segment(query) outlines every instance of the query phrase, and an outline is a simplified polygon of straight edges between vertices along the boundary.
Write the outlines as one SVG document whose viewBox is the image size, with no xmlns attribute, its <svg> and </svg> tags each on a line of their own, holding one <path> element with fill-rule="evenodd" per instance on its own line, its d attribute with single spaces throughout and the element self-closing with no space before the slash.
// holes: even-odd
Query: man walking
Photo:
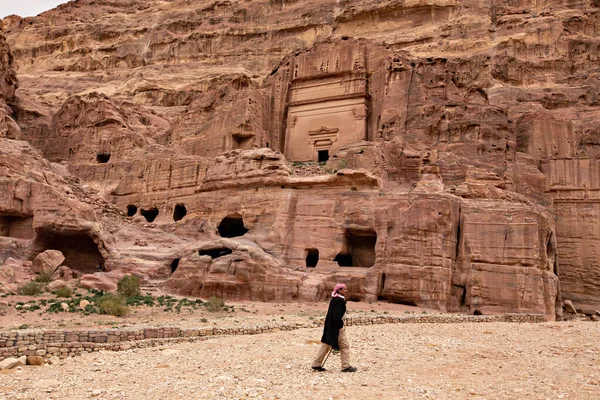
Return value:
<svg viewBox="0 0 600 400">
<path fill-rule="evenodd" d="M 337 284 L 334 288 L 325 321 L 323 334 L 321 340 L 322 343 L 316 358 L 313 362 L 312 369 L 316 371 L 327 371 L 323 366 L 324 362 L 332 349 L 339 350 L 341 355 L 341 364 L 342 372 L 354 372 L 358 369 L 349 365 L 350 351 L 350 345 L 347 339 L 343 318 L 346 311 L 346 298 L 348 291 L 345 284 Z"/>
</svg>

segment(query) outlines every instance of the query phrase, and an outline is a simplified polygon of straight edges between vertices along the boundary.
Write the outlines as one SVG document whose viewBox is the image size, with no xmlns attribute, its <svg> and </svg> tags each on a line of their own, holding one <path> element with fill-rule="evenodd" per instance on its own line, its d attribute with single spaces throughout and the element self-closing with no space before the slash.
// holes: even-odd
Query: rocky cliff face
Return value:
<svg viewBox="0 0 600 400">
<path fill-rule="evenodd" d="M 4 35 L 2 23 L 0 21 L 0 138 L 8 137 L 11 138 L 18 138 L 20 135 L 20 129 L 13 119 L 12 116 L 13 111 L 8 104 L 15 100 L 15 91 L 17 87 L 17 83 L 16 74 L 13 67 L 13 57 Z"/>
<path fill-rule="evenodd" d="M 561 315 L 561 299 L 570 299 L 582 310 L 600 306 L 600 270 L 596 172 L 600 132 L 598 51 L 600 26 L 600 4 L 596 1 L 359 0 L 355 1 L 140 1 L 77 0 L 33 18 L 6 17 L 3 23 L 12 56 L 3 57 L 4 95 L 9 99 L 21 136 L 53 162 L 60 162 L 91 191 L 130 217 L 103 221 L 93 243 L 111 243 L 99 249 L 108 268 L 140 271 L 178 293 L 267 299 L 319 298 L 336 279 L 348 282 L 357 300 L 384 299 L 457 311 L 545 313 L 550 318 Z M 13 59 L 20 86 L 14 96 L 15 78 L 9 67 Z M 241 244 L 223 243 L 219 237 L 242 238 Z M 216 258 L 197 253 L 220 248 Z"/>
</svg>

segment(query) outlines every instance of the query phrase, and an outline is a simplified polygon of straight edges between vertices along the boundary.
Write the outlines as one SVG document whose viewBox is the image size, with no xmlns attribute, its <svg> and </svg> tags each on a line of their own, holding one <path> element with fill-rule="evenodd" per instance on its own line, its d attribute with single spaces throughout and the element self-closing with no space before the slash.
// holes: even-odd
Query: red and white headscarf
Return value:
<svg viewBox="0 0 600 400">
<path fill-rule="evenodd" d="M 337 292 L 340 290 L 346 288 L 346 285 L 341 283 L 337 283 L 339 284 L 336 284 L 332 293 L 331 297 L 339 297 L 343 298 L 345 297 L 341 295 Z"/>
</svg>

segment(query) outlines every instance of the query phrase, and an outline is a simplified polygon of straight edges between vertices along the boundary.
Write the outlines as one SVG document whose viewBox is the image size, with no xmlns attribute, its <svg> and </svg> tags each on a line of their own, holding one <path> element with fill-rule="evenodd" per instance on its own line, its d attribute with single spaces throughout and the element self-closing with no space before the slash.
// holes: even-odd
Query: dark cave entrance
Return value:
<svg viewBox="0 0 600 400">
<path fill-rule="evenodd" d="M 187 213 L 187 210 L 184 204 L 177 204 L 174 209 L 173 216 L 174 221 L 179 221 L 183 219 Z"/>
<path fill-rule="evenodd" d="M 97 162 L 100 163 L 108 163 L 111 157 L 111 154 L 109 153 L 98 153 L 96 157 Z"/>
<path fill-rule="evenodd" d="M 148 222 L 153 222 L 156 218 L 158 216 L 159 212 L 157 208 L 152 208 L 150 209 L 143 209 L 141 210 L 141 214 L 147 221 Z"/>
<path fill-rule="evenodd" d="M 242 236 L 249 231 L 244 225 L 243 219 L 241 215 L 236 213 L 226 216 L 221 222 L 218 227 L 219 236 L 229 238 Z"/>
<path fill-rule="evenodd" d="M 235 149 L 247 150 L 252 149 L 252 147 L 254 135 L 244 135 L 236 134 L 238 135 L 233 135 L 233 137 L 235 144 Z"/>
<path fill-rule="evenodd" d="M 97 265 L 105 265 L 105 260 L 92 238 L 85 234 L 63 235 L 47 232 L 38 232 L 36 239 L 34 256 L 46 250 L 52 249 L 61 251 L 66 259 L 63 264 L 74 270 L 84 274 L 88 274 L 97 272 Z"/>
<path fill-rule="evenodd" d="M 127 215 L 128 217 L 132 217 L 137 214 L 137 210 L 138 210 L 137 206 L 133 205 L 128 205 L 127 208 Z"/>
<path fill-rule="evenodd" d="M 310 248 L 306 250 L 306 267 L 310 268 L 314 268 L 317 266 L 319 259 L 319 249 Z"/>
<path fill-rule="evenodd" d="M 325 162 L 329 160 L 329 150 L 318 150 L 318 162 Z"/>
<path fill-rule="evenodd" d="M 178 258 L 179 259 L 174 259 L 171 263 L 170 267 L 171 269 L 171 273 L 174 273 L 177 269 L 179 265 L 180 259 Z"/>
<path fill-rule="evenodd" d="M 0 215 L 0 236 L 15 238 L 20 239 L 32 239 L 35 235 L 33 228 L 33 217 L 24 217 Z"/>
<path fill-rule="evenodd" d="M 344 267 L 372 267 L 375 263 L 375 247 L 377 239 L 376 231 L 370 230 L 366 230 L 346 229 L 344 236 L 344 244 L 341 252 L 336 255 L 334 261 L 338 262 L 338 265 Z"/>
<path fill-rule="evenodd" d="M 232 254 L 232 250 L 228 248 L 223 247 L 221 248 L 216 248 L 204 250 L 199 250 L 198 252 L 200 256 L 207 255 L 214 259 L 217 258 L 227 255 Z"/>
</svg>

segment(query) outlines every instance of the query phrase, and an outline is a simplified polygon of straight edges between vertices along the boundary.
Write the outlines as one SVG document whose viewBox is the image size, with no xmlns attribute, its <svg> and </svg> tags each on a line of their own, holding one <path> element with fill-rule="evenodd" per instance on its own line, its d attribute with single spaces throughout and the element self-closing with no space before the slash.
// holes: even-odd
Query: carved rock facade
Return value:
<svg viewBox="0 0 600 400">
<path fill-rule="evenodd" d="M 10 50 L 0 39 L 4 107 L 0 107 L 0 136 L 26 139 L 31 145 L 7 139 L 3 157 L 12 157 L 1 176 L 8 193 L 0 202 L 1 257 L 29 258 L 46 249 L 62 250 L 69 268 L 88 275 L 100 262 L 108 271 L 83 280 L 92 282 L 129 271 L 180 294 L 278 300 L 323 298 L 336 280 L 346 281 L 355 300 L 381 299 L 456 311 L 544 313 L 550 319 L 561 316 L 562 299 L 569 299 L 581 310 L 600 306 L 599 212 L 596 208 L 600 122 L 597 61 L 600 6 L 597 1 L 472 1 L 468 0 L 251 2 L 219 1 L 73 1 L 32 19 L 11 16 L 3 20 Z M 77 250 L 70 253 L 63 244 L 69 234 L 77 238 Z M 71 216 L 85 209 L 85 218 Z M 314 174 L 301 173 L 308 164 Z M 60 186 L 48 180 L 57 175 Z"/>
</svg>

